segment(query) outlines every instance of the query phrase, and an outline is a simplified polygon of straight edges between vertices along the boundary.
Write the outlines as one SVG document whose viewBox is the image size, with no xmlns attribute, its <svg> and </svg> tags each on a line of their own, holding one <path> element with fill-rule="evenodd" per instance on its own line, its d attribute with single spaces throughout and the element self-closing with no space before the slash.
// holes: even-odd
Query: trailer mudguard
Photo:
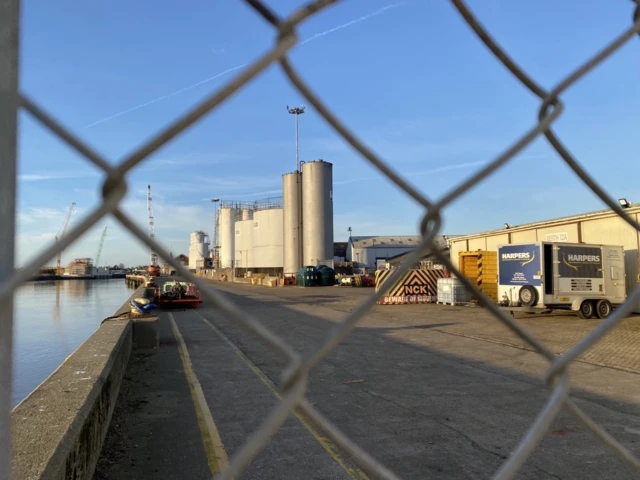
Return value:
<svg viewBox="0 0 640 480">
<path fill-rule="evenodd" d="M 572 311 L 576 311 L 580 310 L 580 307 L 583 302 L 584 301 L 588 299 L 587 297 L 576 297 L 573 301 L 571 305 L 571 309 Z"/>
</svg>

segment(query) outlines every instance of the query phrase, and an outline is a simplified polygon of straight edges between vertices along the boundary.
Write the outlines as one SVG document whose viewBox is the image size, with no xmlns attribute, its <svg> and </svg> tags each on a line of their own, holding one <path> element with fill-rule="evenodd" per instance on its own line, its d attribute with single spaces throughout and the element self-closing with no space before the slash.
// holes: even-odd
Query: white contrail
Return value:
<svg viewBox="0 0 640 480">
<path fill-rule="evenodd" d="M 458 164 L 448 165 L 427 170 L 414 172 L 409 172 L 403 173 L 404 178 L 409 177 L 422 176 L 452 170 L 469 168 L 486 164 L 486 161 L 478 161 L 476 162 L 470 162 Z M 386 178 L 385 176 L 381 175 L 382 176 L 369 177 L 365 177 L 334 182 L 334 185 L 342 185 L 367 181 L 380 180 Z"/>
<path fill-rule="evenodd" d="M 307 43 L 334 32 L 348 27 L 366 20 L 373 17 L 377 16 L 391 9 L 396 8 L 406 3 L 405 1 L 383 7 L 369 14 L 362 16 L 358 18 L 325 31 L 315 34 L 309 38 L 302 41 L 299 45 L 301 46 Z"/>
<path fill-rule="evenodd" d="M 94 126 L 133 111 L 182 93 L 203 84 L 214 80 L 235 70 L 245 67 L 248 64 L 241 64 L 228 69 L 211 77 L 207 78 L 196 83 L 150 101 L 133 107 L 121 112 L 91 123 L 84 126 L 87 128 Z"/>
<path fill-rule="evenodd" d="M 221 77 L 231 72 L 247 66 L 248 62 L 232 67 L 220 73 L 189 86 L 147 102 L 133 107 L 118 113 L 86 125 L 85 128 L 89 128 L 131 112 L 177 95 L 201 85 Z M 341 29 L 343 29 L 383 13 L 391 9 L 396 8 L 407 2 L 403 1 L 383 7 L 373 12 L 341 25 L 335 27 L 326 31 L 318 33 L 298 44 L 301 46 L 312 41 Z"/>
</svg>

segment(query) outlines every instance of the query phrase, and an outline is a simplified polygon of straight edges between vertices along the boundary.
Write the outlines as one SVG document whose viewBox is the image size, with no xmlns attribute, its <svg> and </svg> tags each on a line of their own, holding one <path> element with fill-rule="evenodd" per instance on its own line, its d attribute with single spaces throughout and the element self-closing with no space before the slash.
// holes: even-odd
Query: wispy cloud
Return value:
<svg viewBox="0 0 640 480">
<path fill-rule="evenodd" d="M 488 162 L 485 161 L 479 161 L 475 162 L 471 162 L 448 165 L 426 170 L 402 173 L 405 178 L 410 178 L 434 174 L 452 170 L 465 169 L 471 168 L 484 165 Z M 382 174 L 377 176 L 363 177 L 339 181 L 335 181 L 333 185 L 341 185 L 385 179 L 385 178 Z"/>
<path fill-rule="evenodd" d="M 74 171 L 76 172 L 41 172 L 18 175 L 18 181 L 29 182 L 65 179 L 84 178 L 97 177 L 99 174 L 95 172 L 86 171 L 82 172 Z"/>
<path fill-rule="evenodd" d="M 40 222 L 43 220 L 47 220 L 55 218 L 61 218 L 64 214 L 64 212 L 60 210 L 51 208 L 30 208 L 23 210 L 19 211 L 17 216 L 18 218 L 18 223 L 23 222 L 27 223 Z"/>
<path fill-rule="evenodd" d="M 248 65 L 248 63 L 242 63 L 217 74 L 202 80 L 193 84 L 157 98 L 130 108 L 120 112 L 85 125 L 86 129 L 100 124 L 134 111 L 180 94 L 204 84 L 210 82 Z M 379 15 L 387 11 L 403 5 L 407 3 L 403 1 L 383 7 L 375 11 L 325 31 L 315 34 L 298 44 L 301 46 L 335 32 Z M 225 49 L 221 49 L 223 54 Z M 216 53 L 216 49 L 212 50 Z"/>
<path fill-rule="evenodd" d="M 184 156 L 171 158 L 161 158 L 154 162 L 154 163 L 166 165 L 189 166 L 195 166 L 212 165 L 244 160 L 248 159 L 244 155 L 232 152 L 226 152 L 222 153 L 189 154 Z"/>
<path fill-rule="evenodd" d="M 280 189 L 276 189 L 272 190 L 264 191 L 248 193 L 244 193 L 236 195 L 233 195 L 234 199 L 237 198 L 245 198 L 254 197 L 267 196 L 272 195 L 270 196 L 278 195 L 276 196 L 282 195 L 282 190 Z"/>
<path fill-rule="evenodd" d="M 257 176 L 201 176 L 193 180 L 177 180 L 170 182 L 151 182 L 153 198 L 172 198 L 176 195 L 183 194 L 203 194 L 211 197 L 234 198 L 241 196 L 266 195 L 274 192 L 278 184 L 271 175 Z M 140 198 L 146 198 L 147 190 L 147 183 L 130 185 L 129 190 Z M 255 194 L 247 191 L 251 189 L 256 189 Z"/>
<path fill-rule="evenodd" d="M 225 49 L 224 48 L 220 48 L 216 49 L 217 48 L 212 48 L 212 53 L 215 55 L 221 55 L 225 53 Z"/>
</svg>

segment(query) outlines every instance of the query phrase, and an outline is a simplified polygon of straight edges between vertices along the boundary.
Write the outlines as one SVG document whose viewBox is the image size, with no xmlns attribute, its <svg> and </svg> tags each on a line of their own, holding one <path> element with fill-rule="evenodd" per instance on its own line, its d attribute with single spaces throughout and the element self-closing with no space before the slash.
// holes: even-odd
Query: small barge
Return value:
<svg viewBox="0 0 640 480">
<path fill-rule="evenodd" d="M 172 280 L 164 282 L 161 287 L 156 288 L 155 292 L 154 301 L 158 308 L 170 308 L 174 307 L 183 308 L 197 308 L 201 302 L 200 293 L 195 284 L 186 282 Z"/>
</svg>

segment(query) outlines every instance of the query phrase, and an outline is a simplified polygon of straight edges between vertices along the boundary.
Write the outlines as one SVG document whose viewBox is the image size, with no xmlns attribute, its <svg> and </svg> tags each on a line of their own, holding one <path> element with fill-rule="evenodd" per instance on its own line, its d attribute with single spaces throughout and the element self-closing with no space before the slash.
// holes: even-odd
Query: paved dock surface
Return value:
<svg viewBox="0 0 640 480">
<path fill-rule="evenodd" d="M 442 478 L 453 479 L 490 478 L 523 435 L 549 396 L 541 381 L 547 364 L 480 308 L 425 306 L 377 306 L 361 322 L 353 334 L 312 371 L 307 398 L 348 436 L 402 478 Z M 161 313 L 161 348 L 157 351 L 134 351 L 96 475 L 96 479 L 209 478 L 237 451 L 279 401 L 273 390 L 285 365 L 261 341 L 223 317 L 206 302 L 198 309 Z M 640 455 L 640 379 L 639 375 L 640 318 L 630 318 L 571 369 L 576 402 L 636 455 Z M 330 327 L 345 317 L 372 290 L 345 287 L 323 288 L 270 288 L 217 282 L 213 284 L 301 352 L 320 344 Z M 241 477 L 248 479 L 315 479 L 366 478 L 363 472 L 310 425 L 292 416 Z M 562 413 L 521 472 L 519 479 L 568 479 L 637 478 L 572 417 Z M 539 316 L 520 319 L 526 326 L 560 354 L 597 323 L 572 316 Z"/>
</svg>

